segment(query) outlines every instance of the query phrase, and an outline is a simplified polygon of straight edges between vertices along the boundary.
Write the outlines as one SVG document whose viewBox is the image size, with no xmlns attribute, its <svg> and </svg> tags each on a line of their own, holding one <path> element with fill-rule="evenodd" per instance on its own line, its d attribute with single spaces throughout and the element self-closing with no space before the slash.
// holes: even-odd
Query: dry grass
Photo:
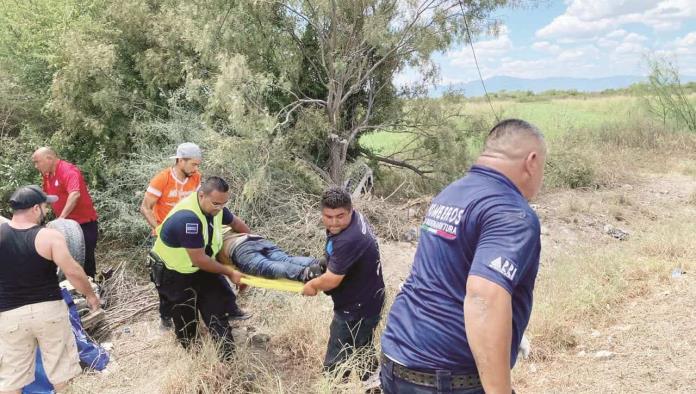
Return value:
<svg viewBox="0 0 696 394">
<path fill-rule="evenodd" d="M 121 263 L 114 269 L 113 274 L 102 286 L 102 299 L 106 303 L 105 308 L 109 311 L 105 315 L 105 320 L 96 329 L 94 333 L 95 338 L 101 340 L 108 337 L 111 331 L 127 323 L 131 323 L 143 318 L 148 312 L 156 310 L 158 306 L 158 300 L 156 290 L 153 284 L 149 283 L 141 283 L 135 280 L 135 276 L 132 272 L 128 270 L 125 263 Z"/>
<path fill-rule="evenodd" d="M 586 242 L 583 246 L 567 249 L 556 255 L 545 254 L 535 290 L 535 309 L 529 330 L 533 344 L 533 361 L 545 360 L 575 347 L 579 342 L 577 328 L 581 326 L 604 326 L 613 321 L 616 311 L 629 301 L 644 296 L 654 286 L 665 281 L 674 267 L 691 267 L 696 259 L 696 245 L 693 240 L 696 224 L 682 219 L 696 214 L 693 207 L 670 201 L 660 203 L 645 201 L 649 205 L 659 204 L 662 211 L 672 211 L 671 219 L 663 219 L 656 223 L 651 216 L 641 216 L 640 209 L 626 213 L 631 219 L 633 231 L 628 241 L 620 242 L 607 237 L 603 240 Z M 619 206 L 634 206 L 634 197 L 623 194 L 609 194 L 603 200 L 611 202 L 602 208 L 612 213 Z M 587 207 L 581 198 L 576 204 Z M 594 213 L 599 215 L 601 211 L 598 207 Z"/>
<path fill-rule="evenodd" d="M 582 159 L 591 166 L 593 187 L 556 191 L 543 210 L 542 223 L 553 228 L 544 247 L 542 264 L 535 292 L 535 305 L 529 332 L 532 342 L 532 363 L 551 365 L 564 355 L 573 353 L 586 344 L 588 330 L 617 324 L 616 315 L 626 306 L 652 295 L 652 287 L 667 282 L 672 268 L 679 266 L 692 272 L 696 258 L 696 245 L 693 240 L 696 224 L 684 219 L 696 217 L 696 190 L 693 179 L 673 174 L 647 179 L 640 169 L 662 172 L 678 169 L 683 175 L 691 165 L 672 166 L 691 146 L 691 139 L 661 134 L 646 147 L 640 145 L 648 139 L 645 135 L 613 135 L 577 133 L 575 141 L 568 139 L 551 147 L 552 151 L 573 145 Z M 234 330 L 238 350 L 236 360 L 226 365 L 217 361 L 214 344 L 204 337 L 200 349 L 186 353 L 176 344 L 172 335 L 158 333 L 155 312 L 144 313 L 151 321 L 136 322 L 141 316 L 128 317 L 129 307 L 118 308 L 108 323 L 114 332 L 116 369 L 111 376 L 89 375 L 79 378 L 75 392 L 122 392 L 207 393 L 228 392 L 289 393 L 350 393 L 362 391 L 354 374 L 345 382 L 324 377 L 320 371 L 327 341 L 332 309 L 331 298 L 321 295 L 312 299 L 290 294 L 253 289 L 240 298 L 244 306 L 254 312 L 254 317 Z M 316 196 L 302 195 L 295 199 L 279 199 L 278 203 L 296 213 L 298 220 L 272 222 L 254 229 L 295 253 L 319 254 L 324 242 Z M 356 207 L 368 217 L 383 240 L 398 240 L 420 222 L 428 198 L 395 206 L 392 200 L 373 199 L 356 201 Z M 398 272 L 390 272 L 385 262 L 388 296 L 385 311 L 389 310 L 396 288 L 408 271 L 412 252 L 398 254 L 391 244 L 382 258 L 403 260 Z M 620 222 L 632 232 L 629 240 L 620 242 L 602 233 L 603 224 Z M 120 291 L 133 294 L 119 295 L 121 303 L 128 304 L 143 288 L 124 277 L 118 278 Z M 348 363 L 349 368 L 358 368 L 365 361 L 358 356 Z M 252 339 L 257 334 L 268 334 L 271 341 L 258 343 Z M 611 187 L 630 182 L 632 187 Z M 384 319 L 377 331 L 377 339 L 384 326 Z M 518 373 L 518 379 L 529 379 L 528 375 Z M 123 327 L 131 327 L 131 335 L 124 332 Z"/>
</svg>

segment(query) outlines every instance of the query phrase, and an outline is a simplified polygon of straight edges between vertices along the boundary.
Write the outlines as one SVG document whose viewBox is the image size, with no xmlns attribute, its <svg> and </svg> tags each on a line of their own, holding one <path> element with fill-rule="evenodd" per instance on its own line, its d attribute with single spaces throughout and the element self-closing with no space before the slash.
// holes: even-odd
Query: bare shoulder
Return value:
<svg viewBox="0 0 696 394">
<path fill-rule="evenodd" d="M 61 240 L 65 241 L 63 234 L 59 231 L 55 229 L 49 228 L 42 228 L 37 234 L 36 239 L 37 243 L 48 244 Z"/>
</svg>

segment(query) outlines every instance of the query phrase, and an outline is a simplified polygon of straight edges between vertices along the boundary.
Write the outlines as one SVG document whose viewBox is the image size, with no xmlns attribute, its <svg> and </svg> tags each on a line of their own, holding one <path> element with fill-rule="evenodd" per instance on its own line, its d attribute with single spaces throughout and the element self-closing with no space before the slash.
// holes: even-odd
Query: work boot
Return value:
<svg viewBox="0 0 696 394">
<path fill-rule="evenodd" d="M 236 320 L 240 321 L 249 319 L 252 315 L 251 313 L 248 313 L 240 309 L 241 308 L 236 308 L 233 312 L 229 312 L 228 315 L 228 319 L 231 320 Z"/>
<path fill-rule="evenodd" d="M 324 256 L 321 257 L 315 260 L 320 265 L 322 269 L 322 273 L 326 272 L 328 263 L 327 262 L 327 258 Z"/>
<path fill-rule="evenodd" d="M 325 272 L 325 268 L 323 268 L 319 262 L 315 260 L 316 261 L 312 263 L 304 269 L 301 275 L 300 281 L 307 282 L 321 275 Z"/>
</svg>

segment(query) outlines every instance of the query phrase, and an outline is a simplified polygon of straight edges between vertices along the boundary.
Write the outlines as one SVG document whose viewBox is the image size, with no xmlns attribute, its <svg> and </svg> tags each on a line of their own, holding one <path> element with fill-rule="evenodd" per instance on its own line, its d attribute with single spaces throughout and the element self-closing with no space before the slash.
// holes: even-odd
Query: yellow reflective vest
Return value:
<svg viewBox="0 0 696 394">
<path fill-rule="evenodd" d="M 198 201 L 198 193 L 194 192 L 179 202 L 168 214 L 163 221 L 156 229 L 157 238 L 154 245 L 153 250 L 163 261 L 166 267 L 171 270 L 184 274 L 194 273 L 200 269 L 193 264 L 185 248 L 181 247 L 171 247 L 166 245 L 162 240 L 160 236 L 160 232 L 163 226 L 171 216 L 177 212 L 184 210 L 188 210 L 194 213 L 200 221 L 204 243 L 207 246 L 212 235 L 212 241 L 211 245 L 214 258 L 221 248 L 223 244 L 222 231 L 222 223 L 223 213 L 221 210 L 213 219 L 213 234 L 208 234 L 208 222 L 201 210 Z M 182 227 L 181 231 L 185 231 Z"/>
</svg>

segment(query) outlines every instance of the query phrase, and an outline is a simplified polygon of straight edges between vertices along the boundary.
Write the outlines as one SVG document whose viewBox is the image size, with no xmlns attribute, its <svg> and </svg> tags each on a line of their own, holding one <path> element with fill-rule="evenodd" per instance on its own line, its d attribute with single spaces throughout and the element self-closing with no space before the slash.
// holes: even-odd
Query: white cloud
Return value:
<svg viewBox="0 0 696 394">
<path fill-rule="evenodd" d="M 606 35 L 606 38 L 611 39 L 618 39 L 622 38 L 628 34 L 627 30 L 619 29 L 611 32 Z"/>
<path fill-rule="evenodd" d="M 537 37 L 545 39 L 563 37 L 567 39 L 574 38 L 590 37 L 594 36 L 599 32 L 603 32 L 615 26 L 610 19 L 604 19 L 592 21 L 584 21 L 577 17 L 564 14 L 556 18 L 548 25 L 540 29 L 536 33 Z"/>
<path fill-rule="evenodd" d="M 588 21 L 604 18 L 608 18 L 635 13 L 641 13 L 652 9 L 655 5 L 655 0 L 573 0 L 570 4 L 565 14 L 577 17 L 581 20 Z"/>
<path fill-rule="evenodd" d="M 509 36 L 509 29 L 505 26 L 501 26 L 498 36 L 492 39 L 475 42 L 473 44 L 476 54 L 479 59 L 495 59 L 505 55 L 515 48 Z M 466 66 L 474 64 L 474 60 L 469 46 L 464 46 L 458 50 L 447 52 L 445 55 L 453 65 L 460 66 Z"/>
<path fill-rule="evenodd" d="M 547 41 L 538 41 L 540 42 L 535 42 L 532 46 L 533 49 L 543 52 L 555 53 L 559 51 L 560 47 Z"/>
<path fill-rule="evenodd" d="M 696 48 L 696 31 L 689 33 L 683 37 L 681 38 L 677 38 L 675 41 L 676 46 L 679 47 L 689 47 Z"/>
<path fill-rule="evenodd" d="M 684 21 L 696 17 L 696 0 L 662 0 L 658 2 L 645 0 L 616 0 L 612 1 L 602 0 L 570 0 L 569 5 L 564 14 L 557 17 L 550 23 L 537 31 L 536 36 L 543 39 L 560 38 L 572 38 L 595 37 L 617 27 L 633 23 L 642 24 L 659 31 L 679 29 Z M 622 35 L 623 30 L 614 30 L 613 34 Z"/>
</svg>

